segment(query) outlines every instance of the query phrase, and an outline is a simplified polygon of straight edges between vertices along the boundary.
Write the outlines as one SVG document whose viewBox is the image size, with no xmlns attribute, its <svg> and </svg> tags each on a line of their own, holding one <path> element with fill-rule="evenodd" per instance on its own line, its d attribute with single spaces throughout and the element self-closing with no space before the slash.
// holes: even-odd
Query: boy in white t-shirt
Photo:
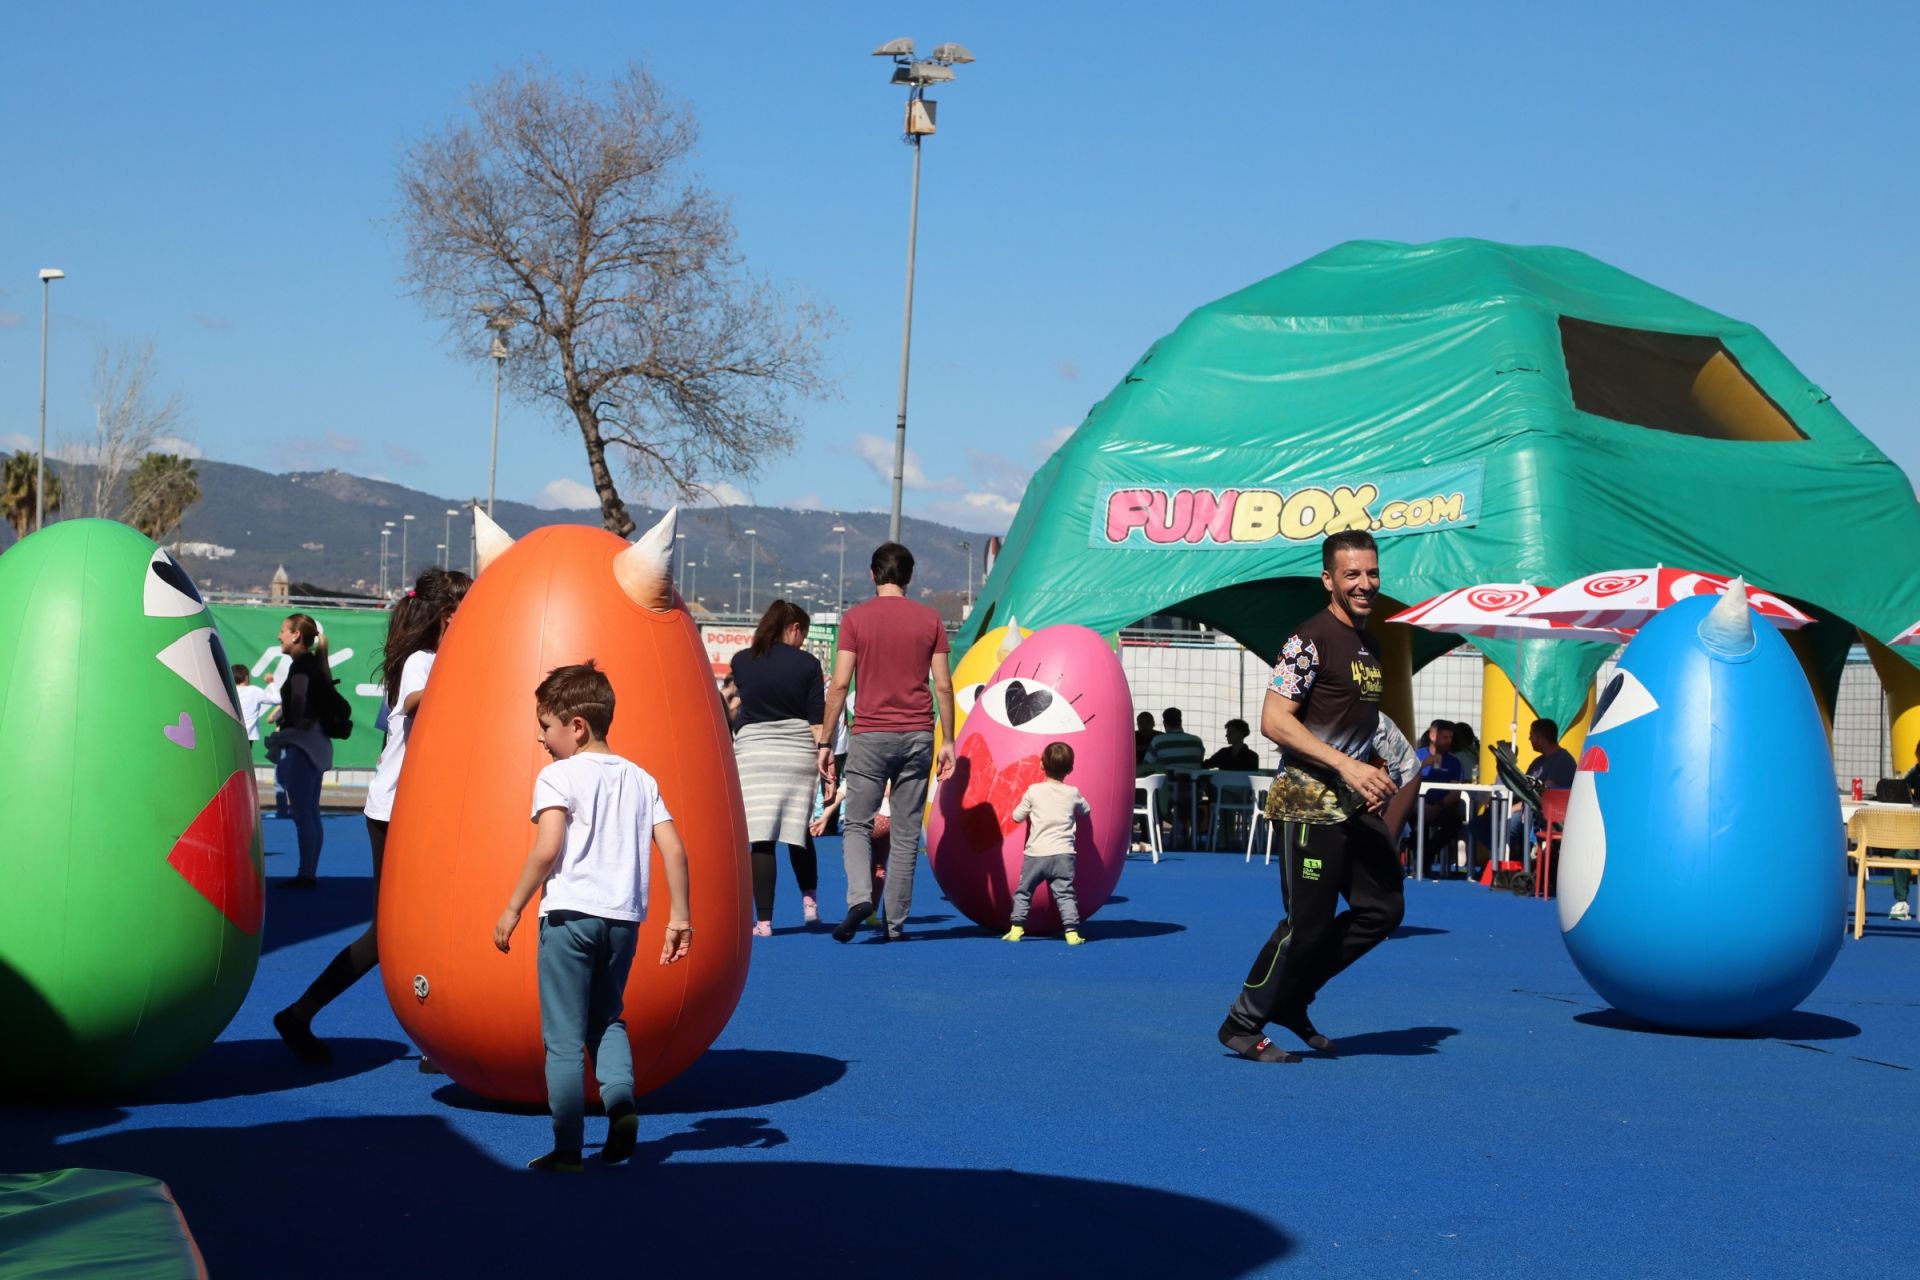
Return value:
<svg viewBox="0 0 1920 1280">
<path fill-rule="evenodd" d="M 1040 760 L 1046 778 L 1029 786 L 1010 817 L 1015 824 L 1025 820 L 1029 827 L 1020 883 L 1013 899 L 1011 927 L 1002 940 L 1021 942 L 1033 890 L 1044 880 L 1049 886 L 1063 923 L 1067 945 L 1081 945 L 1086 939 L 1078 932 L 1079 918 L 1073 884 L 1075 843 L 1079 819 L 1090 814 L 1090 806 L 1079 791 L 1064 781 L 1074 766 L 1074 753 L 1067 743 L 1056 741 L 1045 746 Z"/>
<path fill-rule="evenodd" d="M 235 663 L 230 666 L 235 681 L 242 717 L 250 743 L 260 740 L 260 725 L 264 719 L 270 719 L 269 708 L 279 708 L 280 697 L 269 688 L 250 684 L 250 670 L 245 664 Z"/>
<path fill-rule="evenodd" d="M 522 913 L 537 890 L 542 893 L 538 956 L 540 1011 L 555 1148 L 527 1165 L 542 1172 L 581 1172 L 584 1118 L 584 1054 L 590 1047 L 610 1128 L 600 1158 L 607 1163 L 623 1162 L 635 1148 L 638 1123 L 633 1101 L 633 1070 L 622 1005 L 640 922 L 646 917 L 651 844 L 658 843 L 672 901 L 659 963 L 672 965 L 690 953 L 687 854 L 651 776 L 606 746 L 616 701 L 610 681 L 590 662 L 553 669 L 535 692 L 541 743 L 553 758 L 536 779 L 533 807 L 535 844 L 494 931 L 494 944 L 505 953 Z"/>
</svg>

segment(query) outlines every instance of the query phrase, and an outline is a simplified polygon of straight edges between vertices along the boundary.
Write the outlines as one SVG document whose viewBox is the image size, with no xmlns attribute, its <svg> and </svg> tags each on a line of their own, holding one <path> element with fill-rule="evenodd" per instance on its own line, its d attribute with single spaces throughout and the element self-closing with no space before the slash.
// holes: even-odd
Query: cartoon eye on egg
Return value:
<svg viewBox="0 0 1920 1280">
<path fill-rule="evenodd" d="M 1075 733 L 1085 730 L 1086 724 L 1068 699 L 1052 686 L 1038 678 L 1034 676 L 1016 677 L 967 687 L 957 693 L 963 708 L 970 715 L 978 708 L 1002 725 L 1025 732 L 1051 735 Z"/>
</svg>

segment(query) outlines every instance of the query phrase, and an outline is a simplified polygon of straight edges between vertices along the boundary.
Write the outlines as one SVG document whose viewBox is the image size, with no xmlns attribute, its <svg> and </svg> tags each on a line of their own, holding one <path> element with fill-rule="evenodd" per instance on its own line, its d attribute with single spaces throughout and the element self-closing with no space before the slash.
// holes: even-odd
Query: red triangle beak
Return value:
<svg viewBox="0 0 1920 1280">
<path fill-rule="evenodd" d="M 263 916 L 263 878 L 252 857 L 253 835 L 257 825 L 257 795 L 251 769 L 237 770 L 210 800 L 174 846 L 166 861 L 198 892 L 240 930 L 252 936 L 259 933 Z"/>
</svg>

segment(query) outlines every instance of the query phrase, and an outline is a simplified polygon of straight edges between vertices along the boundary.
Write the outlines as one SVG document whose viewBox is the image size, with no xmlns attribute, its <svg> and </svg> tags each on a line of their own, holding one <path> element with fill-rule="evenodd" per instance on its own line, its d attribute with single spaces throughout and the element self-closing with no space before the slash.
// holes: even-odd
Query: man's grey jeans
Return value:
<svg viewBox="0 0 1920 1280">
<path fill-rule="evenodd" d="M 890 807 L 891 836 L 885 881 L 885 916 L 889 935 L 899 935 L 909 914 L 924 810 L 933 757 L 933 735 L 930 731 L 852 733 L 846 767 L 846 797 L 843 854 L 848 884 L 847 907 L 874 902 L 870 857 L 872 826 L 887 785 L 892 784 Z"/>
</svg>

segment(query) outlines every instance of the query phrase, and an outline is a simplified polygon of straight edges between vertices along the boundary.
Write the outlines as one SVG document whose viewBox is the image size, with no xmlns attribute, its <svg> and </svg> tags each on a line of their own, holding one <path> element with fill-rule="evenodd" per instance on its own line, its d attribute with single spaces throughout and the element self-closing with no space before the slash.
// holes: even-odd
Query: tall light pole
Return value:
<svg viewBox="0 0 1920 1280">
<path fill-rule="evenodd" d="M 383 523 L 381 531 L 380 566 L 380 594 L 383 600 L 388 597 L 388 561 L 389 539 L 395 523 L 388 521 Z"/>
<path fill-rule="evenodd" d="M 52 281 L 65 278 L 61 269 L 45 268 L 39 270 L 38 277 L 43 285 L 43 314 L 40 371 L 39 432 L 36 468 L 36 504 L 35 527 L 36 531 L 44 527 L 45 499 L 46 407 L 48 337 L 50 309 L 50 289 Z"/>
<path fill-rule="evenodd" d="M 748 529 L 744 531 L 750 538 L 750 555 L 749 559 L 747 603 L 751 607 L 755 605 L 757 598 L 755 587 L 755 573 L 757 562 L 757 529 Z"/>
<path fill-rule="evenodd" d="M 844 612 L 844 581 L 845 539 L 846 529 L 844 525 L 834 525 L 832 531 L 840 535 L 839 546 L 839 562 L 838 579 L 835 603 L 837 612 Z"/>
<path fill-rule="evenodd" d="M 954 80 L 953 66 L 976 61 L 972 53 L 951 41 L 937 46 L 928 59 L 916 59 L 912 40 L 901 38 L 881 45 L 873 55 L 890 57 L 896 65 L 890 83 L 906 85 L 909 89 L 905 121 L 905 134 L 914 152 L 911 193 L 902 345 L 889 540 L 899 541 L 905 460 L 912 311 L 922 139 L 935 133 L 936 103 L 924 97 L 928 85 Z"/>
<path fill-rule="evenodd" d="M 495 371 L 487 512 L 490 517 L 494 514 L 499 430 L 501 385 L 504 364 L 509 355 L 506 334 L 514 325 L 518 312 L 510 303 L 496 309 L 479 308 L 488 318 L 485 326 L 494 332 L 489 352 L 495 364 Z"/>
<path fill-rule="evenodd" d="M 447 567 L 446 563 L 448 548 L 446 543 L 436 544 L 436 563 L 443 568 Z"/>
<path fill-rule="evenodd" d="M 402 514 L 402 555 L 399 564 L 399 572 L 398 576 L 401 587 L 405 587 L 410 572 L 408 552 L 410 525 L 415 520 L 415 516 L 411 514 Z"/>
<path fill-rule="evenodd" d="M 685 533 L 675 533 L 678 581 L 676 585 L 685 599 L 685 588 L 686 576 Z"/>
<path fill-rule="evenodd" d="M 445 525 L 443 536 L 445 540 L 440 548 L 443 552 L 442 561 L 442 567 L 450 569 L 451 543 L 451 521 L 459 513 L 457 509 L 450 508 L 445 510 Z"/>
<path fill-rule="evenodd" d="M 731 574 L 735 580 L 736 593 L 735 610 L 736 615 L 741 612 L 741 597 L 740 595 L 742 583 L 742 574 L 736 571 Z"/>
<path fill-rule="evenodd" d="M 972 592 L 971 559 L 970 554 L 971 542 L 963 540 L 958 543 L 966 562 L 966 607 L 970 612 L 972 605 Z"/>
</svg>

